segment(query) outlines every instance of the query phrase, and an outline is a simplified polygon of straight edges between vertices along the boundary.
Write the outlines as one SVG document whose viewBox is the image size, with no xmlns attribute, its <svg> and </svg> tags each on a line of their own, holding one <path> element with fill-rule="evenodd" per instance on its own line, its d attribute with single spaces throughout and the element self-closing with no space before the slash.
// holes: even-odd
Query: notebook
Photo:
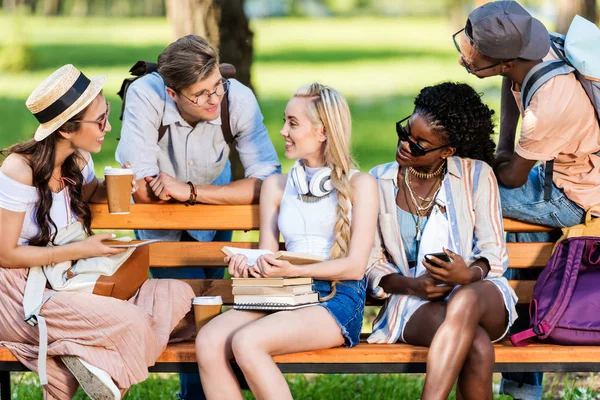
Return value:
<svg viewBox="0 0 600 400">
<path fill-rule="evenodd" d="M 313 288 L 312 284 L 305 284 L 301 285 L 293 285 L 277 287 L 278 286 L 232 286 L 232 295 L 267 295 L 271 296 L 284 295 L 299 294 L 303 293 L 312 292 Z"/>
<path fill-rule="evenodd" d="M 317 292 L 310 292 L 308 293 L 297 294 L 278 296 L 252 295 L 234 295 L 234 304 L 256 304 L 271 303 L 291 305 L 297 305 L 311 303 L 316 303 L 320 300 Z"/>
<path fill-rule="evenodd" d="M 280 277 L 275 278 L 231 278 L 233 287 L 243 286 L 274 287 L 281 287 L 299 285 L 305 285 L 312 284 L 312 278 L 304 277 L 288 278 Z"/>
<path fill-rule="evenodd" d="M 269 250 L 259 249 L 249 249 L 224 246 L 221 250 L 223 253 L 230 257 L 236 254 L 244 254 L 248 259 L 248 265 L 252 266 L 260 256 L 267 254 L 271 255 L 276 259 L 289 261 L 291 263 L 297 265 L 304 265 L 324 261 L 324 257 L 302 253 L 283 251 L 273 252 Z"/>
<path fill-rule="evenodd" d="M 261 304 L 234 304 L 233 309 L 239 310 L 252 311 L 281 311 L 294 310 L 311 306 L 315 305 L 315 303 L 304 304 L 298 305 L 292 305 L 269 303 L 265 303 Z"/>
<path fill-rule="evenodd" d="M 234 309 L 245 310 L 262 310 L 267 311 L 290 310 L 318 304 L 319 300 L 318 292 L 310 292 L 308 293 L 284 296 L 267 296 L 245 295 L 234 295 Z"/>
</svg>

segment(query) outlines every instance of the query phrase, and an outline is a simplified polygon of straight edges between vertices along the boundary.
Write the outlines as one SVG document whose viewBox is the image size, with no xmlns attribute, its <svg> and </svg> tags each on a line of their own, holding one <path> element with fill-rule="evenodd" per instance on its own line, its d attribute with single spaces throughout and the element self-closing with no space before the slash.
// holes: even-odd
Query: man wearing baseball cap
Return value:
<svg viewBox="0 0 600 400">
<path fill-rule="evenodd" d="M 562 228 L 583 222 L 586 211 L 600 200 L 600 157 L 596 154 L 600 149 L 600 130 L 593 106 L 574 73 L 555 76 L 537 89 L 526 107 L 522 106 L 521 89 L 523 82 L 533 76 L 535 66 L 545 61 L 559 58 L 550 48 L 550 35 L 542 23 L 530 15 L 517 1 L 495 1 L 483 5 L 471 12 L 463 29 L 453 35 L 455 45 L 460 54 L 459 62 L 469 73 L 481 78 L 501 75 L 503 79 L 501 102 L 500 134 L 494 168 L 499 182 L 503 216 L 534 223 Z M 523 374 L 504 374 L 500 391 L 519 399 L 542 399 L 542 373 Z M 547 233 L 508 235 L 507 241 L 531 242 L 552 240 Z M 520 317 L 513 327 L 513 333 L 528 328 L 528 309 L 517 309 Z M 508 269 L 507 279 L 537 279 L 530 271 Z M 515 136 L 519 115 L 522 119 L 519 138 L 515 147 Z M 554 172 L 546 168 L 547 161 L 554 161 Z M 545 181 L 552 181 L 544 195 Z"/>
</svg>

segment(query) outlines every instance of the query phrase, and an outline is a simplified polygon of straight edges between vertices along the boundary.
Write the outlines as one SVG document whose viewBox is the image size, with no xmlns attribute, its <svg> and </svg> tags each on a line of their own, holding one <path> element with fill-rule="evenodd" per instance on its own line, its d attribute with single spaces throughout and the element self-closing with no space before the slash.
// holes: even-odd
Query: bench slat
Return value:
<svg viewBox="0 0 600 400">
<path fill-rule="evenodd" d="M 338 348 L 304 352 L 274 357 L 275 361 L 280 364 L 293 363 L 418 363 L 425 363 L 427 359 L 428 348 L 403 344 L 368 344 L 364 342 L 353 348 Z M 512 346 L 507 339 L 494 345 L 496 363 L 562 363 L 566 364 L 596 362 L 600 359 L 600 346 L 564 346 L 540 344 L 531 344 L 525 348 Z M 181 343 L 169 344 L 156 363 L 196 363 L 195 347 L 192 341 Z M 4 347 L 0 347 L 0 362 L 17 362 L 16 358 Z"/>
<path fill-rule="evenodd" d="M 549 232 L 554 231 L 559 229 L 556 228 L 538 225 L 516 220 L 509 218 L 503 218 L 504 231 L 509 232 Z"/>
<path fill-rule="evenodd" d="M 554 243 L 542 242 L 536 242 L 522 243 L 507 243 L 507 249 L 509 257 L 509 268 L 541 268 L 545 267 L 551 256 Z"/>
<path fill-rule="evenodd" d="M 231 286 L 231 280 L 215 279 L 216 280 L 206 279 L 199 279 L 195 280 L 183 280 L 191 286 L 197 296 L 222 296 L 223 302 L 226 305 L 233 305 L 233 298 Z M 525 280 L 521 281 L 509 281 L 510 286 L 514 289 L 519 299 L 518 304 L 529 304 L 531 299 L 535 282 L 530 280 L 528 281 Z M 382 305 L 382 302 L 367 298 L 367 305 Z"/>
<path fill-rule="evenodd" d="M 258 243 L 252 242 L 164 242 L 150 244 L 150 265 L 154 267 L 187 267 L 191 266 L 212 267 L 225 267 L 226 265 L 223 261 L 224 255 L 221 251 L 222 246 L 230 246 L 244 248 L 258 248 Z M 508 243 L 507 246 L 511 268 L 543 268 L 551 256 L 553 243 Z"/>
<path fill-rule="evenodd" d="M 92 225 L 94 229 L 196 229 L 259 230 L 259 205 L 253 205 L 202 205 L 188 206 L 184 204 L 166 204 L 162 205 L 146 204 L 131 204 L 131 214 L 123 215 L 110 215 L 106 204 L 91 204 L 91 208 L 93 216 Z M 536 225 L 505 218 L 504 227 L 506 232 L 547 232 L 555 230 L 555 228 Z"/>
<path fill-rule="evenodd" d="M 119 229 L 123 230 L 142 229 L 187 230 L 259 230 L 259 210 L 258 205 L 231 206 L 225 205 L 201 205 L 189 206 L 182 204 L 166 204 L 162 205 L 148 204 L 132 204 L 130 214 L 121 215 L 109 214 L 107 204 L 94 204 L 90 206 L 93 218 L 92 223 L 93 229 Z"/>
</svg>

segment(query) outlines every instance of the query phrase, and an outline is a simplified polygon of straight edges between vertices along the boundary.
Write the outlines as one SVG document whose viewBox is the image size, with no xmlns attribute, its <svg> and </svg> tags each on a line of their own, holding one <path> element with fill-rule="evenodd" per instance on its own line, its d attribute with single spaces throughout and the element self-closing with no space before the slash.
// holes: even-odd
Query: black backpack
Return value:
<svg viewBox="0 0 600 400">
<path fill-rule="evenodd" d="M 245 171 L 240 159 L 235 144 L 235 137 L 232 133 L 229 116 L 229 109 L 228 94 L 222 98 L 221 109 L 221 127 L 224 139 L 230 148 L 230 158 L 232 174 L 232 180 L 238 180 L 245 178 Z M 145 61 L 139 61 L 131 67 L 129 71 L 133 77 L 124 79 L 118 94 L 122 101 L 120 120 L 123 119 L 128 89 L 132 83 L 143 76 L 157 71 L 157 64 Z M 223 63 L 218 66 L 222 76 L 227 79 L 235 78 L 236 70 L 233 64 Z M 160 141 L 166 132 L 167 127 L 160 125 L 158 132 L 158 141 Z"/>
</svg>

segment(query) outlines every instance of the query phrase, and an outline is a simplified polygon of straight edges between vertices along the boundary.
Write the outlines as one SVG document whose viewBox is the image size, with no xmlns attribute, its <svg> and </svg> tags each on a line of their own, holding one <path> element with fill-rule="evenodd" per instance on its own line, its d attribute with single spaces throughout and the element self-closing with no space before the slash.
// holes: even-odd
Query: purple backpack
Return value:
<svg viewBox="0 0 600 400">
<path fill-rule="evenodd" d="M 530 306 L 531 329 L 512 335 L 510 339 L 514 346 L 526 346 L 528 339 L 536 337 L 539 342 L 569 345 L 600 345 L 600 237 L 583 236 L 565 239 L 559 243 L 545 268 L 536 282 Z"/>
</svg>

